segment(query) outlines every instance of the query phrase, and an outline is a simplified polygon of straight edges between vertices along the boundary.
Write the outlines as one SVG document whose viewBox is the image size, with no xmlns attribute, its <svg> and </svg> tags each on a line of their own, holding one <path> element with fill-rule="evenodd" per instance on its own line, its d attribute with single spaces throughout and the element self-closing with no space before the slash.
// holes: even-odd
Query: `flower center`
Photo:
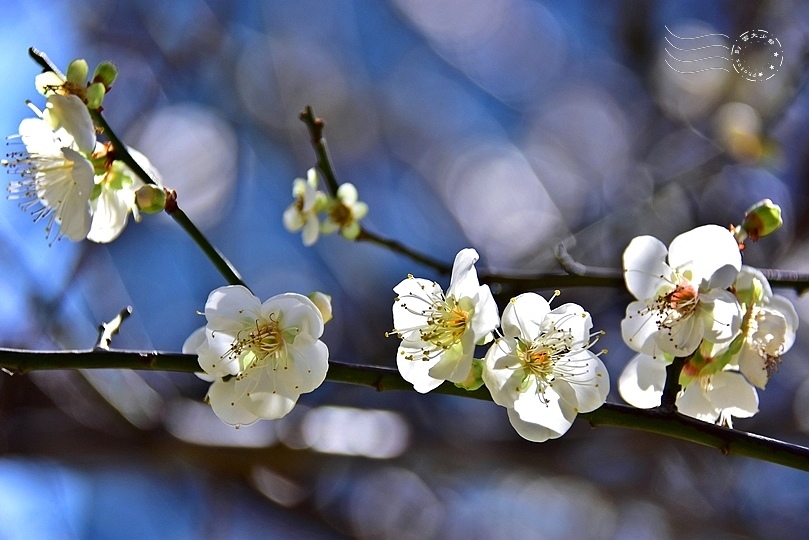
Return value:
<svg viewBox="0 0 809 540">
<path fill-rule="evenodd" d="M 686 316 L 695 310 L 698 300 L 698 293 L 691 284 L 685 281 L 682 281 L 674 290 L 664 297 L 669 308 L 675 310 L 682 316 Z"/>
<path fill-rule="evenodd" d="M 570 330 L 556 326 L 561 320 L 544 327 L 540 333 L 532 342 L 524 341 L 518 338 L 516 350 L 517 356 L 521 363 L 524 375 L 522 386 L 518 391 L 524 391 L 533 380 L 536 384 L 536 391 L 541 402 L 545 404 L 550 403 L 544 393 L 553 383 L 557 379 L 565 380 L 569 383 L 574 384 L 598 385 L 596 378 L 581 380 L 581 375 L 587 372 L 589 356 L 579 358 L 570 354 L 580 347 L 574 344 L 575 338 Z M 587 343 L 582 345 L 580 350 L 587 350 L 595 344 L 603 332 L 598 332 L 591 335 L 591 340 Z M 603 350 L 599 355 L 607 351 Z"/>
<path fill-rule="evenodd" d="M 431 360 L 457 345 L 468 328 L 474 311 L 467 299 L 458 300 L 452 295 L 446 297 L 439 287 L 429 293 L 422 284 L 422 294 L 412 293 L 396 298 L 394 302 L 401 302 L 401 307 L 419 318 L 424 318 L 424 322 L 409 328 L 397 328 L 392 331 L 401 338 L 406 333 L 418 331 L 420 341 L 424 343 L 418 355 L 405 355 L 406 360 Z"/>
<path fill-rule="evenodd" d="M 303 195 L 297 195 L 296 199 L 294 204 L 296 209 L 299 213 L 303 213 L 305 201 L 305 196 Z"/>
<path fill-rule="evenodd" d="M 285 341 L 279 323 L 271 317 L 270 320 L 256 320 L 255 327 L 248 335 L 243 337 L 243 331 L 238 334 L 231 347 L 223 356 L 239 359 L 242 364 L 240 371 L 243 371 L 251 367 L 265 364 L 267 359 L 274 360 L 285 355 Z"/>
<path fill-rule="evenodd" d="M 468 326 L 469 312 L 461 308 L 453 296 L 433 301 L 427 312 L 427 326 L 419 331 L 422 340 L 433 344 L 438 348 L 446 350 L 461 339 Z"/>
<path fill-rule="evenodd" d="M 658 313 L 657 322 L 658 328 L 671 330 L 675 324 L 688 317 L 695 312 L 699 302 L 698 292 L 687 280 L 681 280 L 679 284 L 669 293 L 660 295 L 648 309 Z"/>
<path fill-rule="evenodd" d="M 553 353 L 543 346 L 534 345 L 530 348 L 522 353 L 521 359 L 524 369 L 531 374 L 544 379 L 553 379 L 553 370 L 555 362 L 553 358 Z"/>
<path fill-rule="evenodd" d="M 351 209 L 343 203 L 339 203 L 334 205 L 330 212 L 330 216 L 333 221 L 341 227 L 349 225 L 353 220 L 352 218 L 353 216 Z"/>
</svg>

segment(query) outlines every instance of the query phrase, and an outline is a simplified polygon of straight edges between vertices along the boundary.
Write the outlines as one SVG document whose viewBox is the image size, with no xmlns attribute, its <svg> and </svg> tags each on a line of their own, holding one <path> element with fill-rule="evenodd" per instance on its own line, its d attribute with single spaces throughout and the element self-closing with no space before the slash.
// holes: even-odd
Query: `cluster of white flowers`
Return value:
<svg viewBox="0 0 809 540">
<path fill-rule="evenodd" d="M 11 152 L 2 163 L 21 178 L 8 186 L 9 197 L 20 200 L 21 208 L 32 213 L 36 220 L 46 219 L 46 236 L 55 240 L 63 236 L 74 241 L 86 239 L 101 243 L 113 241 L 122 231 L 131 212 L 138 221 L 140 209 L 149 212 L 161 209 L 139 207 L 138 200 L 165 197 L 163 190 L 148 186 L 123 162 L 112 159 L 109 145 L 96 140 L 96 130 L 88 106 L 91 101 L 98 107 L 114 77 L 111 65 L 103 64 L 97 69 L 95 78 L 105 82 L 86 83 L 88 65 L 82 59 L 71 63 L 66 79 L 53 72 L 43 73 L 36 78 L 37 89 L 47 98 L 43 112 L 30 104 L 37 117 L 24 119 L 20 124 L 18 137 L 25 149 Z M 159 184 L 159 175 L 146 157 L 132 149 L 128 150 L 136 162 Z"/>
<path fill-rule="evenodd" d="M 286 210 L 283 215 L 284 226 L 291 232 L 302 231 L 303 245 L 310 246 L 316 242 L 320 233 L 329 234 L 339 231 L 342 236 L 350 240 L 356 239 L 361 230 L 359 223 L 368 213 L 368 205 L 359 200 L 357 189 L 352 183 L 345 183 L 339 186 L 335 197 L 330 197 L 318 189 L 319 179 L 316 169 L 310 168 L 307 174 L 307 179 L 296 178 L 293 183 L 293 195 L 296 199 Z M 323 222 L 319 218 L 320 212 L 325 214 Z"/>
<path fill-rule="evenodd" d="M 243 286 L 225 286 L 211 292 L 205 306 L 206 325 L 190 335 L 183 347 L 184 354 L 197 354 L 199 364 L 204 372 L 200 377 L 212 383 L 206 398 L 219 418 L 233 426 L 248 425 L 260 419 L 275 419 L 283 417 L 291 411 L 301 394 L 313 391 L 324 381 L 328 368 L 328 347 L 319 339 L 324 330 L 324 317 L 331 318 L 330 298 L 322 293 L 312 293 L 316 303 L 301 294 L 287 293 L 274 296 L 263 303 Z"/>
<path fill-rule="evenodd" d="M 676 357 L 686 357 L 679 381 L 682 388 L 676 398 L 677 411 L 702 420 L 732 426 L 732 417 L 750 417 L 758 411 L 758 396 L 755 387 L 763 389 L 783 354 L 793 345 L 799 319 L 792 305 L 786 298 L 773 294 L 766 278 L 757 270 L 742 265 L 737 239 L 731 231 L 715 225 L 706 225 L 675 237 L 668 249 L 656 238 L 645 236 L 634 238 L 624 252 L 624 275 L 628 290 L 637 300 L 629 305 L 621 325 L 623 337 L 628 346 L 639 353 L 627 365 L 619 379 L 619 393 L 629 403 L 642 409 L 660 406 L 666 375 L 666 367 Z"/>
<path fill-rule="evenodd" d="M 512 299 L 500 319 L 489 286 L 479 284 L 474 264 L 479 259 L 476 250 L 464 249 L 456 256 L 449 288 L 446 294 L 436 282 L 409 276 L 394 288 L 397 295 L 393 305 L 394 334 L 402 339 L 397 356 L 397 365 L 402 376 L 420 392 L 428 392 L 447 380 L 473 390 L 478 373 L 496 403 L 506 408 L 511 424 L 523 438 L 539 442 L 560 437 L 569 430 L 578 412 L 592 412 L 604 403 L 609 390 L 609 379 L 604 365 L 598 356 L 589 350 L 601 333 L 592 334 L 591 316 L 579 306 L 570 302 L 552 310 L 547 300 L 534 293 L 525 293 Z M 474 360 L 475 346 L 490 343 L 499 324 L 502 335 L 492 342 L 483 360 Z"/>
</svg>

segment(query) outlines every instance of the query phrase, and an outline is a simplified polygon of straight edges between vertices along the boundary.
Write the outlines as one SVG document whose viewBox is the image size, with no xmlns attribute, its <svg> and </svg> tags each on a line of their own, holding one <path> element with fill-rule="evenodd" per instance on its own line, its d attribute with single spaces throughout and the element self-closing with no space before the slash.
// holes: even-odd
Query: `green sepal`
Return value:
<svg viewBox="0 0 809 540">
<path fill-rule="evenodd" d="M 456 387 L 464 389 L 468 391 L 473 391 L 479 389 L 484 383 L 482 377 L 483 363 L 483 359 L 473 359 L 471 368 L 467 378 L 460 382 L 454 383 Z"/>
</svg>

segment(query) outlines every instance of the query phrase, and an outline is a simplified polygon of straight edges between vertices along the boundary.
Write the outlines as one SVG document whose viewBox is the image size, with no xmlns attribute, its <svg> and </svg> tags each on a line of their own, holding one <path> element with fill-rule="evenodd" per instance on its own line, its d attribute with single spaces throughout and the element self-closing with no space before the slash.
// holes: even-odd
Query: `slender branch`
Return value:
<svg viewBox="0 0 809 540">
<path fill-rule="evenodd" d="M 617 269 L 586 267 L 577 263 L 577 270 L 582 273 L 574 274 L 548 273 L 529 275 L 511 275 L 492 273 L 480 273 L 479 280 L 483 283 L 497 283 L 517 286 L 527 289 L 535 289 L 561 287 L 609 287 L 624 288 L 624 280 L 622 271 Z M 809 274 L 775 269 L 759 269 L 773 288 L 792 289 L 801 294 L 809 289 Z"/>
<path fill-rule="evenodd" d="M 432 268 L 442 275 L 449 275 L 452 271 L 452 266 L 442 262 L 429 256 L 416 251 L 406 246 L 395 240 L 385 238 L 370 231 L 363 227 L 356 239 L 358 241 L 366 241 L 378 244 L 386 247 L 392 251 L 402 254 L 419 263 Z"/>
<path fill-rule="evenodd" d="M 233 264 L 212 244 L 207 239 L 203 234 L 180 208 L 176 207 L 170 214 L 172 217 L 198 245 L 220 273 L 230 285 L 240 285 L 247 287 L 240 274 Z"/>
<path fill-rule="evenodd" d="M 229 284 L 246 286 L 241 276 L 232 264 L 204 235 L 176 203 L 176 194 L 172 193 L 166 206 L 166 211 L 197 244 Z M 154 180 L 133 157 L 126 146 L 110 127 L 100 112 L 96 111 L 91 111 L 92 116 L 112 144 L 115 158 L 123 162 L 146 183 L 157 184 Z"/>
<path fill-rule="evenodd" d="M 311 144 L 316 154 L 318 167 L 322 172 L 331 196 L 335 197 L 340 184 L 337 180 L 331 162 L 329 155 L 326 141 L 323 135 L 323 129 L 326 123 L 320 118 L 316 117 L 311 106 L 307 105 L 303 111 L 299 114 L 299 118 L 305 123 L 309 131 Z"/>
<path fill-rule="evenodd" d="M 186 232 L 198 245 L 230 285 L 246 285 L 237 270 L 227 259 L 204 235 L 180 208 L 176 205 L 176 194 L 171 192 L 166 207 L 166 211 Z M 146 183 L 156 185 L 155 181 L 133 157 L 126 146 L 111 128 L 99 110 L 89 110 L 92 117 L 97 126 L 99 126 L 112 145 L 112 152 L 115 158 L 123 162 Z M 28 49 L 30 57 L 46 71 L 53 71 L 61 75 L 61 73 L 44 53 L 32 47 Z"/>
<path fill-rule="evenodd" d="M 672 412 L 657 409 L 645 410 L 607 402 L 598 410 L 578 416 L 595 427 L 613 426 L 655 433 L 688 441 L 719 449 L 724 454 L 740 455 L 775 463 L 809 472 L 809 448 L 761 436 L 710 424 Z M 129 351 L 108 351 L 99 349 L 82 351 L 34 351 L 0 348 L 0 367 L 10 373 L 25 373 L 33 370 L 110 368 L 186 372 L 198 372 L 197 356 L 174 353 Z M 378 391 L 400 390 L 413 391 L 412 386 L 393 368 L 349 364 L 340 362 L 330 362 L 327 381 L 354 384 L 374 388 Z M 470 392 L 445 383 L 435 389 L 435 393 L 485 400 L 492 400 L 486 387 Z"/>
</svg>

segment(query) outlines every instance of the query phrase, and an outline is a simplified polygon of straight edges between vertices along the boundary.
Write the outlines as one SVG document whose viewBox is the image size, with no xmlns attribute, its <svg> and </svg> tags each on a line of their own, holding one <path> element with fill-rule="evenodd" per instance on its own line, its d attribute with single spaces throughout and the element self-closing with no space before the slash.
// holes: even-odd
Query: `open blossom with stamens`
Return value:
<svg viewBox="0 0 809 540">
<path fill-rule="evenodd" d="M 468 378 L 471 369 L 475 345 L 489 339 L 498 322 L 498 310 L 488 286 L 479 284 L 474 264 L 478 259 L 478 253 L 473 249 L 467 248 L 459 252 L 454 261 L 451 282 L 446 294 L 436 282 L 410 276 L 393 288 L 397 295 L 393 305 L 394 333 L 402 339 L 397 356 L 397 366 L 404 379 L 412 383 L 418 392 L 425 393 L 437 387 L 444 381 L 462 383 Z"/>
<path fill-rule="evenodd" d="M 305 296 L 293 293 L 279 294 L 262 303 L 243 286 L 227 286 L 216 289 L 210 294 L 205 306 L 206 326 L 194 332 L 184 343 L 183 353 L 198 355 L 200 366 L 212 383 L 206 398 L 219 418 L 229 424 L 236 426 L 249 424 L 259 419 L 278 419 L 291 411 L 301 394 L 313 391 L 324 382 L 328 367 L 328 348 L 319 338 L 322 334 L 324 323 L 319 309 Z"/>
<path fill-rule="evenodd" d="M 526 439 L 539 442 L 560 437 L 569 430 L 578 412 L 589 412 L 599 408 L 605 402 L 609 389 L 609 380 L 605 366 L 598 356 L 589 350 L 598 334 L 591 334 L 592 324 L 590 315 L 576 304 L 568 303 L 552 310 L 545 299 L 534 293 L 526 293 L 513 298 L 504 311 L 501 325 L 503 336 L 492 344 L 484 359 L 482 378 L 496 403 L 507 408 L 509 420 L 517 432 Z"/>
<path fill-rule="evenodd" d="M 19 127 L 19 135 L 25 147 L 24 151 L 12 152 L 3 164 L 20 176 L 21 180 L 11 183 L 8 188 L 11 198 L 21 199 L 20 207 L 26 210 L 32 209 L 36 220 L 47 219 L 46 233 L 49 238 L 55 224 L 59 226 L 56 238 L 63 236 L 75 241 L 83 240 L 89 231 L 91 220 L 90 200 L 94 184 L 94 167 L 87 157 L 95 145 L 95 132 L 86 106 L 75 96 L 54 95 L 48 98 L 48 107 L 36 118 L 23 119 Z"/>
<path fill-rule="evenodd" d="M 773 294 L 768 281 L 761 272 L 751 267 L 743 266 L 735 284 L 735 294 L 743 306 L 744 312 L 740 335 L 737 339 L 742 343 L 738 352 L 731 362 L 737 364 L 742 374 L 755 386 L 764 389 L 772 372 L 776 370 L 781 356 L 791 348 L 794 342 L 799 321 L 798 316 L 791 302 L 785 297 Z"/>
<path fill-rule="evenodd" d="M 285 211 L 283 215 L 283 222 L 286 229 L 292 232 L 302 231 L 303 244 L 308 247 L 314 244 L 318 240 L 320 225 L 317 214 L 325 204 L 325 195 L 318 190 L 318 176 L 315 168 L 310 168 L 307 175 L 307 179 L 297 178 L 293 181 L 293 195 L 296 199 Z"/>
<path fill-rule="evenodd" d="M 705 225 L 684 233 L 674 239 L 667 250 L 663 243 L 651 236 L 635 237 L 626 249 L 623 258 L 625 280 L 628 290 L 638 300 L 629 304 L 621 325 L 622 335 L 629 347 L 639 352 L 654 356 L 664 353 L 674 356 L 687 356 L 696 350 L 703 338 L 712 343 L 725 343 L 734 338 L 741 324 L 741 309 L 733 294 L 726 290 L 734 281 L 741 267 L 741 257 L 737 243 L 730 231 L 716 225 Z"/>
</svg>

